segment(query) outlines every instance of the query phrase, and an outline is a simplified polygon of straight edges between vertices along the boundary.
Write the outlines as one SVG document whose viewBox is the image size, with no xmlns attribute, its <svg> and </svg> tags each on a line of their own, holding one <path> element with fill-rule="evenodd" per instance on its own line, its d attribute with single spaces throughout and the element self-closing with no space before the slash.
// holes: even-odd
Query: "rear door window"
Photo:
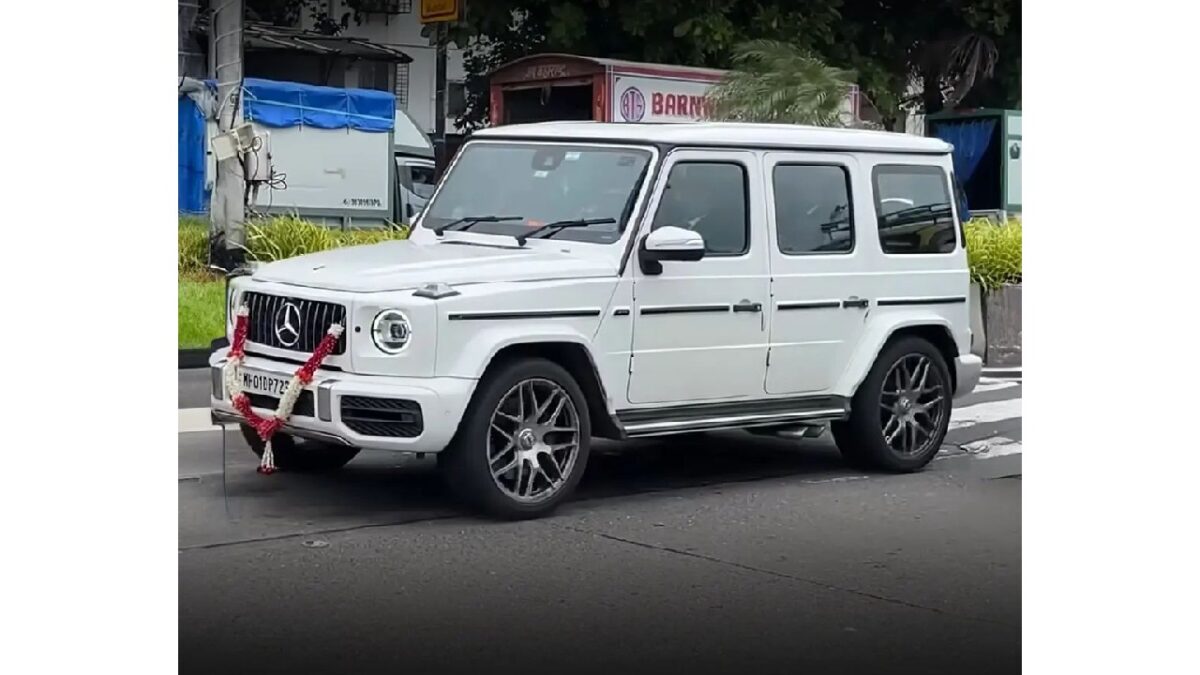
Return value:
<svg viewBox="0 0 1200 675">
<path fill-rule="evenodd" d="M 854 249 L 853 225 L 848 172 L 845 166 L 832 165 L 780 164 L 775 167 L 772 178 L 775 209 L 775 224 L 778 246 L 782 253 L 789 255 L 847 253 Z"/>
</svg>

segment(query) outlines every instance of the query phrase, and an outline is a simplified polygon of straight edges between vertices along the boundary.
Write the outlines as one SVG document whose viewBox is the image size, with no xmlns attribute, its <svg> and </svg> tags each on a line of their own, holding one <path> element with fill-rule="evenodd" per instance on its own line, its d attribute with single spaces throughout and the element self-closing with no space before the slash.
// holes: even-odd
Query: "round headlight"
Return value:
<svg viewBox="0 0 1200 675">
<path fill-rule="evenodd" d="M 411 326 L 403 313 L 397 310 L 384 310 L 375 317 L 372 327 L 372 337 L 375 344 L 381 351 L 390 354 L 399 353 L 409 342 L 411 335 Z"/>
</svg>

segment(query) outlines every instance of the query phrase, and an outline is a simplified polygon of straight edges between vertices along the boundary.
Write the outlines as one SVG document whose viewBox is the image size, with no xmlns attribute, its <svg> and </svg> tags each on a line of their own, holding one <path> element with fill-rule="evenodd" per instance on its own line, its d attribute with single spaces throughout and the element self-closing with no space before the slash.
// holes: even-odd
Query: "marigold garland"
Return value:
<svg viewBox="0 0 1200 675">
<path fill-rule="evenodd" d="M 264 474 L 270 474 L 276 471 L 271 439 L 290 416 L 301 392 L 312 380 L 316 370 L 331 352 L 345 329 L 340 323 L 333 323 L 309 358 L 294 374 L 280 399 L 277 409 L 272 417 L 266 419 L 254 412 L 249 398 L 242 389 L 242 366 L 245 356 L 245 347 L 249 326 L 249 309 L 245 304 L 237 309 L 234 334 L 223 373 L 225 388 L 229 392 L 232 405 L 254 429 L 265 445 L 258 472 Z"/>
</svg>

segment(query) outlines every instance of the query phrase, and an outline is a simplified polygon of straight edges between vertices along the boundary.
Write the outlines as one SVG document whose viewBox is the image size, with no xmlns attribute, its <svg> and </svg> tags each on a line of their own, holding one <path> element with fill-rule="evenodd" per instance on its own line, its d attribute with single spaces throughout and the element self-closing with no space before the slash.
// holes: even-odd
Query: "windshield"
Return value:
<svg viewBox="0 0 1200 675">
<path fill-rule="evenodd" d="M 516 236 L 553 222 L 583 219 L 606 221 L 557 231 L 553 238 L 609 244 L 618 240 L 624 228 L 651 157 L 648 150 L 574 145 L 503 143 L 467 143 L 423 219 L 423 227 L 436 228 L 460 219 L 487 216 L 521 216 L 499 222 L 480 222 L 469 227 L 471 233 L 489 233 Z"/>
</svg>

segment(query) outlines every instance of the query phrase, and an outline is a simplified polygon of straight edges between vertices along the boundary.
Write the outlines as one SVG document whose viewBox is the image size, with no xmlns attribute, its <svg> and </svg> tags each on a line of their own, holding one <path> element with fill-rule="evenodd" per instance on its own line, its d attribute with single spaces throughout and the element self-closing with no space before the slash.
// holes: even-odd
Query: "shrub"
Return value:
<svg viewBox="0 0 1200 675">
<path fill-rule="evenodd" d="M 326 227 L 292 215 L 286 215 L 249 220 L 246 224 L 246 243 L 247 257 L 252 260 L 268 262 L 329 249 L 355 245 L 370 244 L 393 239 L 404 239 L 409 235 L 406 228 L 394 226 L 384 228 L 343 230 Z M 185 277 L 203 277 L 211 274 L 207 268 L 209 222 L 204 218 L 180 215 L 178 226 L 178 273 Z"/>
<path fill-rule="evenodd" d="M 246 223 L 246 241 L 247 255 L 250 259 L 262 262 L 269 262 L 340 247 L 376 243 L 387 240 L 408 238 L 408 229 L 397 226 L 373 229 L 339 230 L 316 224 L 293 215 L 267 217 Z"/>
<path fill-rule="evenodd" d="M 208 256 L 208 221 L 192 216 L 180 216 L 178 228 L 178 271 L 180 275 L 198 275 L 206 272 Z"/>
<path fill-rule="evenodd" d="M 964 225 L 971 279 L 986 291 L 998 289 L 1002 286 L 1022 283 L 1022 227 L 1020 218 L 1013 218 L 1001 224 L 985 219 L 973 219 Z"/>
</svg>

